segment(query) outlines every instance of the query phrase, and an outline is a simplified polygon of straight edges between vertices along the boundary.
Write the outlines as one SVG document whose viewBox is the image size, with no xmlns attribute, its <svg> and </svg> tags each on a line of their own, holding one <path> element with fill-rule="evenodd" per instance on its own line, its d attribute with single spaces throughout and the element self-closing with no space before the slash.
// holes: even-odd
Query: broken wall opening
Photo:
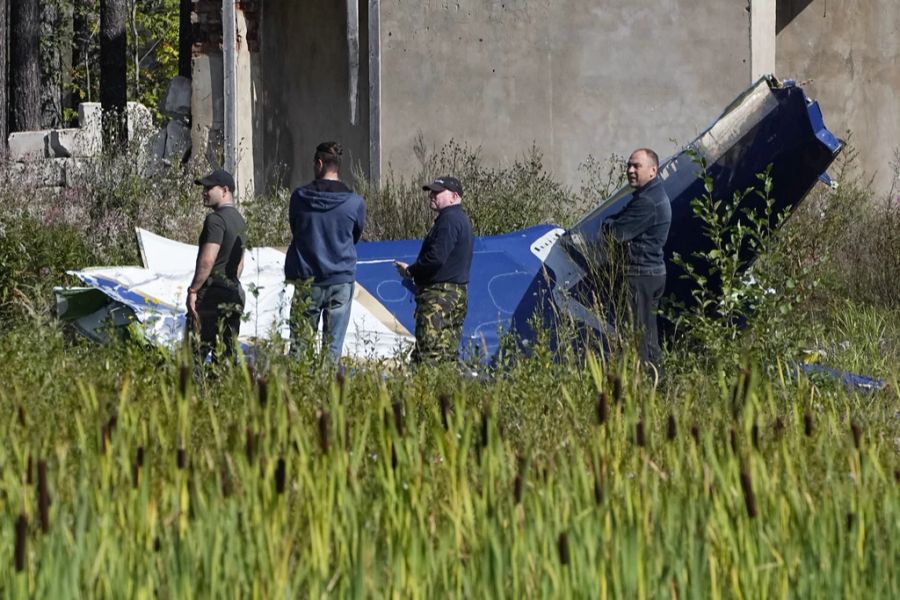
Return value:
<svg viewBox="0 0 900 600">
<path fill-rule="evenodd" d="M 257 143 L 263 146 L 261 166 L 257 166 L 258 180 L 293 188 L 313 178 L 312 159 L 316 144 L 325 141 L 337 141 L 344 145 L 343 179 L 350 180 L 354 170 L 369 171 L 369 70 L 368 1 L 358 0 L 358 39 L 357 76 L 354 111 L 351 96 L 351 59 L 348 41 L 348 3 L 292 2 L 266 3 L 262 12 L 261 45 L 262 84 L 257 101 L 261 100 L 255 115 L 261 128 Z"/>
</svg>

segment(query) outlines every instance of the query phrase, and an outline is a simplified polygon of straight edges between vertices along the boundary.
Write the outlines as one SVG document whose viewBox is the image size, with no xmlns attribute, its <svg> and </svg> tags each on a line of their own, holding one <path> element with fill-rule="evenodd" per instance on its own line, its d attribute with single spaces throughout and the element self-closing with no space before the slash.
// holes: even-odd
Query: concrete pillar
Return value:
<svg viewBox="0 0 900 600">
<path fill-rule="evenodd" d="M 761 77 L 767 74 L 774 74 L 776 55 L 776 0 L 750 0 L 750 33 L 751 83 L 756 81 Z"/>
<path fill-rule="evenodd" d="M 369 179 L 376 186 L 380 185 L 381 171 L 381 89 L 380 85 L 381 77 L 381 40 L 380 17 L 380 0 L 369 0 L 368 14 L 369 24 L 368 40 L 369 70 Z"/>
<path fill-rule="evenodd" d="M 237 187 L 233 192 L 235 199 L 239 198 L 241 186 L 235 170 L 237 149 L 236 144 L 237 137 L 236 124 L 237 83 L 236 79 L 237 61 L 236 57 L 237 43 L 235 0 L 222 0 L 222 41 L 223 63 L 224 107 L 224 168 L 234 176 Z"/>
<path fill-rule="evenodd" d="M 235 129 L 234 142 L 234 175 L 237 188 L 236 197 L 242 200 L 252 200 L 255 192 L 255 148 L 254 131 L 255 79 L 252 64 L 252 58 L 248 42 L 248 23 L 245 13 L 238 9 L 235 14 L 236 45 L 234 56 L 235 63 L 234 76 L 234 88 L 235 96 L 233 125 Z"/>
</svg>

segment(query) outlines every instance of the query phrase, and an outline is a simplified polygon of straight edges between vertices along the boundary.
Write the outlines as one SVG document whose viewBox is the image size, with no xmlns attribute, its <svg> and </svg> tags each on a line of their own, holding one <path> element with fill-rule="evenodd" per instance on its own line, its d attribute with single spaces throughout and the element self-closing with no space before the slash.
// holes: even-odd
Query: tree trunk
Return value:
<svg viewBox="0 0 900 600">
<path fill-rule="evenodd" d="M 179 75 L 189 78 L 192 78 L 192 61 L 193 29 L 191 20 L 192 8 L 192 4 L 191 0 L 180 0 L 179 29 Z"/>
<path fill-rule="evenodd" d="M 127 12 L 127 4 L 125 0 L 100 0 L 100 99 L 104 114 L 104 124 L 105 142 L 110 142 L 110 147 L 123 144 L 127 138 L 125 115 L 127 100 L 127 39 L 126 34 Z"/>
<path fill-rule="evenodd" d="M 0 0 L 0 156 L 4 155 L 8 136 L 8 105 L 9 100 L 7 92 L 8 88 L 8 48 L 9 36 L 8 5 L 7 0 Z"/>
<path fill-rule="evenodd" d="M 65 86 L 71 66 L 72 38 L 72 20 L 71 7 L 61 2 L 43 2 L 41 8 L 41 31 L 40 36 L 43 41 L 41 45 L 41 122 L 42 128 L 58 128 L 64 124 L 64 109 L 68 104 L 65 90 Z"/>
<path fill-rule="evenodd" d="M 40 128 L 41 104 L 40 84 L 40 0 L 15 0 L 10 3 L 11 59 L 10 65 L 11 79 L 11 101 L 12 109 L 10 127 L 11 131 L 21 131 L 36 130 Z"/>
</svg>

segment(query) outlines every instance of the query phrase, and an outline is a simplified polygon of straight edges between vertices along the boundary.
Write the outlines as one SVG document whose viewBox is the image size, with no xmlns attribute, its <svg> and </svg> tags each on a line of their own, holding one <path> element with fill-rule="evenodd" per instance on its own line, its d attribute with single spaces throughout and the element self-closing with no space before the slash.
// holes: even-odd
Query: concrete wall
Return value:
<svg viewBox="0 0 900 600">
<path fill-rule="evenodd" d="M 196 160 L 201 160 L 210 167 L 218 168 L 224 164 L 224 100 L 223 77 L 223 54 L 219 51 L 197 54 L 192 61 L 191 131 L 192 147 L 192 157 Z"/>
<path fill-rule="evenodd" d="M 653 2 L 557 0 L 381 0 L 382 161 L 401 171 L 412 171 L 414 138 L 420 131 L 429 146 L 440 146 L 452 138 L 482 147 L 486 160 L 507 162 L 519 157 L 534 143 L 545 153 L 546 163 L 559 179 L 574 184 L 579 180 L 578 165 L 590 154 L 602 159 L 613 153 L 623 155 L 640 146 L 649 146 L 666 156 L 707 126 L 732 99 L 750 84 L 748 0 L 657 0 Z"/>
<path fill-rule="evenodd" d="M 808 94 L 820 101 L 827 124 L 834 133 L 842 137 L 852 132 L 851 142 L 859 151 L 860 167 L 869 177 L 873 177 L 878 192 L 886 192 L 890 187 L 892 176 L 890 164 L 894 152 L 900 145 L 900 23 L 900 7 L 897 0 L 779 0 L 776 66 L 780 75 L 808 81 L 804 86 Z"/>
<path fill-rule="evenodd" d="M 354 165 L 367 171 L 369 160 L 369 136 L 367 2 L 359 0 L 360 54 L 358 110 L 356 125 L 351 125 L 350 112 L 346 5 L 342 2 L 267 2 L 262 10 L 261 59 L 263 84 L 256 94 L 262 102 L 261 115 L 264 172 L 260 174 L 269 182 L 278 179 L 292 188 L 312 178 L 312 159 L 316 145 L 322 141 L 340 141 L 345 147 L 343 177 L 348 180 Z"/>
</svg>

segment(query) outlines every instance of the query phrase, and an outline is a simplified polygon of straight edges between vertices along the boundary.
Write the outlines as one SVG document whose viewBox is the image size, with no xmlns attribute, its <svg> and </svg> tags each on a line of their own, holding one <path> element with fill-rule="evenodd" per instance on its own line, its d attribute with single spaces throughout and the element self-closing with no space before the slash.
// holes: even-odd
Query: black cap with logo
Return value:
<svg viewBox="0 0 900 600">
<path fill-rule="evenodd" d="M 458 179 L 450 176 L 444 176 L 435 179 L 429 184 L 423 186 L 423 190 L 439 192 L 447 190 L 457 193 L 459 196 L 463 196 L 463 188 Z"/>
<path fill-rule="evenodd" d="M 234 192 L 235 188 L 234 180 L 231 174 L 227 171 L 223 169 L 219 169 L 201 178 L 195 179 L 194 184 L 206 187 L 223 186 L 227 187 L 230 191 Z"/>
</svg>

